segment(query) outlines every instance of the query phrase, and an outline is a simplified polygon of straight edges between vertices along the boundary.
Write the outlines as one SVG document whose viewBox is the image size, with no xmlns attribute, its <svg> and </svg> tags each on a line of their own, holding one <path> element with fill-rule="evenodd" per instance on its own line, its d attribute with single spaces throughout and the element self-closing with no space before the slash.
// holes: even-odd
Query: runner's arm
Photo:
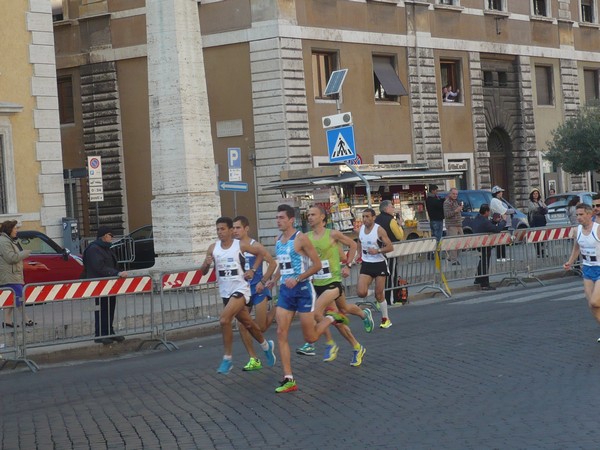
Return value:
<svg viewBox="0 0 600 450">
<path fill-rule="evenodd" d="M 308 238 L 305 234 L 299 234 L 296 238 L 299 248 L 300 252 L 309 258 L 312 264 L 302 273 L 298 275 L 297 279 L 298 283 L 303 281 L 315 274 L 322 268 L 322 264 L 320 260 L 319 256 L 315 248 Z"/>
<path fill-rule="evenodd" d="M 379 249 L 379 253 L 388 253 L 393 251 L 393 245 L 387 234 L 387 233 L 382 227 L 378 227 L 378 236 L 382 241 L 385 245 L 383 247 Z"/>
<path fill-rule="evenodd" d="M 266 272 L 264 272 L 261 282 L 266 287 L 267 282 L 273 275 L 277 268 L 277 262 L 263 245 L 257 242 L 253 245 L 260 250 L 260 253 L 256 255 L 258 261 L 260 257 L 260 263 L 261 265 L 263 260 L 267 262 L 268 266 Z M 259 265 L 255 263 L 256 267 L 255 273 L 258 269 Z"/>
<path fill-rule="evenodd" d="M 347 259 L 347 264 L 352 264 L 356 257 L 357 253 L 358 246 L 356 242 L 341 232 L 337 230 L 332 230 L 331 237 L 340 244 L 347 246 L 349 249 Z"/>
<path fill-rule="evenodd" d="M 214 262 L 212 254 L 213 254 L 215 244 L 211 244 L 209 247 L 204 261 L 200 268 L 201 271 L 205 276 L 208 271 L 210 267 L 213 263 Z"/>
<path fill-rule="evenodd" d="M 578 244 L 577 241 L 575 241 L 572 252 L 568 260 L 563 266 L 565 270 L 569 270 L 579 255 L 580 253 L 580 249 Z"/>
</svg>

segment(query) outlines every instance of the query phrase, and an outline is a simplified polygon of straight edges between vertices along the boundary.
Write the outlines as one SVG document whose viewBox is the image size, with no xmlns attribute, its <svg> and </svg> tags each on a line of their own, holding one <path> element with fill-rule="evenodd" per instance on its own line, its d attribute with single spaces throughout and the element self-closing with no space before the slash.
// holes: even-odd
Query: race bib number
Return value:
<svg viewBox="0 0 600 450">
<path fill-rule="evenodd" d="M 292 265 L 291 257 L 287 254 L 280 254 L 282 255 L 278 255 L 279 269 L 282 276 L 285 275 L 293 275 L 294 271 Z"/>
<path fill-rule="evenodd" d="M 218 274 L 220 279 L 227 279 L 234 278 L 238 276 L 238 268 L 236 263 L 234 262 L 230 262 L 232 263 L 228 263 L 220 264 L 218 268 Z"/>
<path fill-rule="evenodd" d="M 322 264 L 322 268 L 314 275 L 313 276 L 314 279 L 321 280 L 328 279 L 332 278 L 331 270 L 330 267 L 329 260 L 322 260 L 321 263 Z"/>
</svg>

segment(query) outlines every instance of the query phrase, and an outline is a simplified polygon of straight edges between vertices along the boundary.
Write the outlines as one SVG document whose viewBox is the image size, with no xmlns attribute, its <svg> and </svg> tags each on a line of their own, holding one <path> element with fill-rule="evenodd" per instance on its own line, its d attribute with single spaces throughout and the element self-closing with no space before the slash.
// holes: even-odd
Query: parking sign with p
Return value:
<svg viewBox="0 0 600 450">
<path fill-rule="evenodd" d="M 241 148 L 228 148 L 228 163 L 229 181 L 242 181 L 241 168 Z"/>
<path fill-rule="evenodd" d="M 233 169 L 240 168 L 241 170 L 241 152 L 240 148 L 228 148 L 228 168 Z"/>
</svg>

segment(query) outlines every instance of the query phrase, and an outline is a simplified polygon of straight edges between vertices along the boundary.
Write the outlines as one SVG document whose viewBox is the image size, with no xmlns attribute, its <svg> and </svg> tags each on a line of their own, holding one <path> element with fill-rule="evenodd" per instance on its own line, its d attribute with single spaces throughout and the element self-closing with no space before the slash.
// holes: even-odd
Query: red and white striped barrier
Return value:
<svg viewBox="0 0 600 450">
<path fill-rule="evenodd" d="M 389 258 L 419 254 L 424 253 L 435 252 L 437 245 L 437 241 L 433 238 L 428 238 L 424 239 L 412 240 L 403 241 L 399 243 L 393 243 L 394 250 L 384 255 Z"/>
<path fill-rule="evenodd" d="M 449 251 L 471 249 L 483 247 L 490 247 L 500 245 L 507 245 L 511 243 L 511 234 L 504 232 L 500 233 L 467 235 L 446 237 L 441 240 L 441 251 Z"/>
<path fill-rule="evenodd" d="M 15 298 L 14 291 L 13 291 L 9 289 L 7 290 L 0 290 L 0 308 L 7 307 L 11 307 L 13 306 L 15 302 Z"/>
<path fill-rule="evenodd" d="M 205 275 L 199 270 L 195 270 L 183 272 L 167 274 L 163 275 L 162 280 L 162 287 L 163 291 L 193 286 L 210 283 L 216 281 L 216 274 L 215 270 L 211 268 L 209 272 Z"/>
<path fill-rule="evenodd" d="M 569 227 L 556 228 L 544 229 L 532 229 L 527 231 L 526 237 L 527 243 L 534 243 L 551 241 L 569 239 L 573 238 L 577 228 L 569 226 Z"/>
<path fill-rule="evenodd" d="M 152 279 L 148 276 L 99 280 L 68 283 L 62 283 L 38 285 L 27 285 L 24 290 L 25 304 L 40 303 L 50 301 L 56 301 L 88 298 L 152 292 Z"/>
</svg>

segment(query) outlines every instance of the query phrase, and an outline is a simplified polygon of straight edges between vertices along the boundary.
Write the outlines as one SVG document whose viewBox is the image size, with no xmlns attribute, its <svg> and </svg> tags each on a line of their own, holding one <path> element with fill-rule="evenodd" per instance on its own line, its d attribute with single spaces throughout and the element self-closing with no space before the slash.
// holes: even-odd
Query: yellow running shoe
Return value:
<svg viewBox="0 0 600 450">
<path fill-rule="evenodd" d="M 360 344 L 360 348 L 357 350 L 353 350 L 353 356 L 350 365 L 356 367 L 360 366 L 362 363 L 362 359 L 364 355 L 366 352 L 366 348 L 361 345 Z"/>
<path fill-rule="evenodd" d="M 389 318 L 382 318 L 380 326 L 380 328 L 385 329 L 390 328 L 392 325 L 392 323 Z"/>
<path fill-rule="evenodd" d="M 329 362 L 334 361 L 337 357 L 338 352 L 339 348 L 337 344 L 334 343 L 330 345 L 326 345 L 325 350 L 325 352 L 323 361 L 325 362 Z"/>
</svg>

